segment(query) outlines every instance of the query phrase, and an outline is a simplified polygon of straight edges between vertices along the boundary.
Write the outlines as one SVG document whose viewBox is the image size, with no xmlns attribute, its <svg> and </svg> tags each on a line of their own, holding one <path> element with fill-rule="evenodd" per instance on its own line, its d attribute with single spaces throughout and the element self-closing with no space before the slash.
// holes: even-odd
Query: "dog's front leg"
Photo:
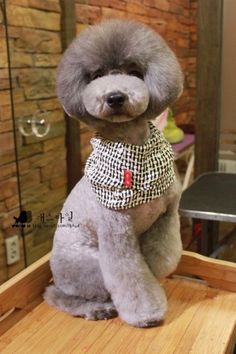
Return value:
<svg viewBox="0 0 236 354">
<path fill-rule="evenodd" d="M 128 323 L 135 326 L 142 327 L 155 326 L 163 319 L 167 308 L 167 303 L 165 293 L 152 273 L 146 263 L 140 251 L 138 242 L 128 215 L 122 212 L 118 212 L 107 210 L 100 225 L 99 232 L 99 243 L 100 263 L 106 287 L 109 292 L 121 318 Z"/>
<path fill-rule="evenodd" d="M 181 257 L 182 251 L 182 245 L 180 231 L 180 224 L 179 219 L 178 210 L 169 208 L 170 209 L 154 223 L 148 231 L 144 233 L 140 239 L 140 245 L 141 251 L 147 263 L 155 277 L 159 279 L 163 278 L 167 276 L 173 272 L 176 268 Z"/>
</svg>

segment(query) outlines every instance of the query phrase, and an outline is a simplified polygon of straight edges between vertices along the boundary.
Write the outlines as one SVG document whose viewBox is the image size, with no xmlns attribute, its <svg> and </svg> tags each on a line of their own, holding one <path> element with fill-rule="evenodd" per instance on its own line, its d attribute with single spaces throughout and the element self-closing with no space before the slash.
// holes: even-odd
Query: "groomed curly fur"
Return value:
<svg viewBox="0 0 236 354">
<path fill-rule="evenodd" d="M 50 263 L 55 284 L 48 287 L 44 295 L 47 302 L 70 314 L 92 320 L 112 318 L 118 314 L 125 321 L 134 326 L 145 327 L 158 325 L 164 318 L 167 308 L 166 296 L 158 280 L 174 271 L 180 258 L 182 249 L 179 226 L 178 207 L 180 191 L 177 181 L 168 185 L 166 191 L 159 197 L 125 210 L 116 210 L 106 207 L 98 201 L 88 178 L 83 177 L 74 188 L 66 200 L 62 210 L 63 216 L 68 212 L 73 212 L 73 220 L 67 228 L 61 227 L 59 222 L 55 235 Z M 89 28 L 73 41 L 63 56 L 58 69 L 57 86 L 58 96 L 67 113 L 71 116 L 81 119 L 94 128 L 104 137 L 110 141 L 135 145 L 143 145 L 150 136 L 149 120 L 155 117 L 176 100 L 182 91 L 183 76 L 176 57 L 161 37 L 145 25 L 131 21 L 112 20 Z M 120 175 L 124 172 L 124 167 L 117 157 Z M 163 145 L 160 144 L 158 155 L 162 154 Z"/>
<path fill-rule="evenodd" d="M 92 80 L 112 74 L 122 74 L 122 79 L 127 82 L 127 76 L 136 76 L 144 81 L 149 94 L 149 103 L 147 108 L 143 114 L 147 119 L 153 119 L 178 98 L 182 91 L 183 85 L 183 77 L 182 72 L 175 55 L 162 38 L 155 32 L 145 25 L 133 21 L 111 20 L 98 25 L 87 28 L 77 39 L 75 39 L 66 51 L 58 68 L 57 87 L 58 96 L 68 114 L 86 120 L 86 118 L 93 118 L 86 109 L 83 99 L 83 93 L 86 87 Z"/>
</svg>

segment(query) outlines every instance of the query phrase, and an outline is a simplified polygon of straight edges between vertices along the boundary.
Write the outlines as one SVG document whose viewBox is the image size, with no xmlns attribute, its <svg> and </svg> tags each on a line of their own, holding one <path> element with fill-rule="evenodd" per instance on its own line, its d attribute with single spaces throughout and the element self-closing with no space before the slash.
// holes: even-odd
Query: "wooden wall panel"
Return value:
<svg viewBox="0 0 236 354">
<path fill-rule="evenodd" d="M 222 0 L 198 0 L 198 31 L 197 36 L 198 40 L 197 57 L 197 102 L 196 125 L 196 145 L 195 152 L 196 156 L 195 171 L 196 176 L 204 172 L 217 170 L 218 166 L 219 134 L 221 94 L 221 67 L 222 45 L 222 9 L 223 7 Z"/>
</svg>

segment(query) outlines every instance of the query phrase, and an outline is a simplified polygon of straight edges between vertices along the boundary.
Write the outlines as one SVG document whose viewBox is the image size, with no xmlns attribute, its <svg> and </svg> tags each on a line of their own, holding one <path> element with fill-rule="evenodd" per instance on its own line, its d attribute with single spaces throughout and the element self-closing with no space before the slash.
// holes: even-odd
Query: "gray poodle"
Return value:
<svg viewBox="0 0 236 354">
<path fill-rule="evenodd" d="M 59 99 L 69 116 L 80 119 L 96 130 L 96 135 L 91 141 L 94 149 L 86 164 L 85 175 L 74 188 L 66 200 L 62 210 L 62 214 L 73 211 L 73 219 L 67 227 L 62 227 L 59 221 L 55 236 L 50 263 L 55 283 L 47 288 L 44 297 L 48 303 L 67 313 L 90 320 L 107 319 L 118 315 L 125 321 L 133 326 L 142 327 L 156 326 L 162 321 L 167 309 L 167 299 L 158 280 L 174 271 L 180 258 L 182 249 L 179 226 L 178 209 L 180 188 L 174 174 L 172 149 L 163 136 L 150 121 L 162 112 L 181 95 L 183 83 L 183 76 L 176 57 L 161 37 L 145 25 L 131 21 L 111 20 L 87 29 L 70 45 L 63 56 L 58 70 L 57 85 Z"/>
</svg>

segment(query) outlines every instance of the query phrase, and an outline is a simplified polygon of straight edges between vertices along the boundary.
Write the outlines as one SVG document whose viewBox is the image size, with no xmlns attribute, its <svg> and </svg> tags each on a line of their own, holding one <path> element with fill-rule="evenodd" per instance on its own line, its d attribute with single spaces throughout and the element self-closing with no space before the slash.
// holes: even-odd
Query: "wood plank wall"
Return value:
<svg viewBox="0 0 236 354">
<path fill-rule="evenodd" d="M 198 0 L 198 29 L 197 36 L 198 40 L 197 57 L 197 101 L 196 124 L 196 137 L 195 156 L 196 154 L 195 173 L 196 176 L 204 172 L 217 170 L 218 166 L 219 137 L 221 84 L 221 67 L 222 45 L 222 12 L 223 7 L 222 0 Z"/>
</svg>

